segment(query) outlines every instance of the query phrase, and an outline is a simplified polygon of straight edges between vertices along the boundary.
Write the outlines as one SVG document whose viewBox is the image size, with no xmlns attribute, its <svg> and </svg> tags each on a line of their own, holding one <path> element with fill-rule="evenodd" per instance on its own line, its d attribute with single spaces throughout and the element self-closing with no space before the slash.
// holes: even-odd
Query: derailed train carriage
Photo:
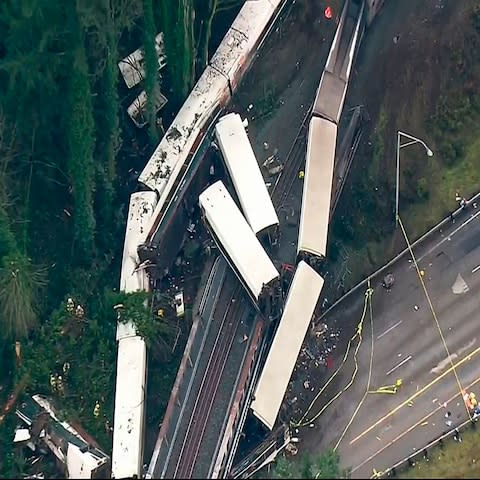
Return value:
<svg viewBox="0 0 480 480">
<path fill-rule="evenodd" d="M 286 0 L 246 0 L 234 22 L 202 75 L 139 177 L 140 183 L 151 191 L 132 194 L 127 225 L 120 288 L 127 292 L 150 289 L 150 284 L 147 272 L 142 262 L 146 260 L 152 246 L 156 246 L 158 251 L 162 250 L 167 227 L 170 233 L 183 232 L 187 220 L 184 215 L 176 215 L 178 207 L 198 168 L 206 149 L 206 136 L 220 112 L 229 100 L 238 83 L 254 57 L 254 53 L 263 41 Z M 117 380 L 115 402 L 114 437 L 112 459 L 112 478 L 140 477 L 142 473 L 144 426 L 144 397 L 146 385 L 146 349 L 144 341 L 137 335 L 131 323 L 119 322 L 117 332 L 118 347 Z M 171 249 L 163 248 L 166 258 L 173 258 L 181 238 L 177 238 Z"/>
<path fill-rule="evenodd" d="M 363 30 L 365 4 L 363 0 L 346 0 L 319 85 L 314 103 L 309 127 L 301 211 L 297 249 L 297 266 L 282 316 L 267 357 L 265 365 L 257 382 L 251 407 L 254 414 L 268 429 L 272 430 L 275 423 L 302 344 L 313 316 L 324 281 L 326 262 L 328 232 L 331 208 L 331 199 L 338 126 L 344 103 L 353 61 Z"/>
<path fill-rule="evenodd" d="M 138 336 L 134 324 L 127 318 L 122 318 L 121 309 L 117 309 L 119 317 L 116 336 L 118 344 L 117 363 L 117 377 L 114 409 L 114 423 L 112 457 L 112 478 L 127 478 L 140 474 L 143 463 L 143 448 L 145 404 L 144 397 L 146 382 L 147 355 L 145 340 Z M 155 205 L 156 196 L 154 192 L 143 191 L 131 194 L 126 230 L 120 282 L 120 290 L 128 293 L 140 291 L 150 291 L 150 283 L 145 266 L 140 264 L 137 252 L 137 248 L 141 233 L 152 213 Z"/>
<path fill-rule="evenodd" d="M 260 47 L 286 0 L 246 0 L 240 11 L 208 65 L 139 177 L 139 181 L 157 194 L 156 208 L 146 229 L 141 249 L 155 245 L 158 251 L 163 251 L 166 258 L 171 258 L 177 253 L 172 250 L 182 240 L 179 238 L 169 246 L 166 242 L 165 232 L 180 232 L 188 220 L 184 214 L 177 215 L 179 205 L 198 170 L 209 144 L 205 139 L 209 134 L 217 117 L 228 102 L 254 57 L 254 52 Z"/>
<path fill-rule="evenodd" d="M 325 119 L 317 117 L 311 117 L 308 135 L 306 161 L 302 199 L 302 203 L 297 248 L 298 258 L 307 262 L 319 272 L 322 270 L 326 255 L 334 165 L 337 130 L 337 125 Z"/>
<path fill-rule="evenodd" d="M 277 303 L 281 298 L 280 276 L 278 271 L 232 198 L 221 180 L 206 189 L 199 197 L 199 204 L 207 227 L 211 233 L 220 250 L 246 290 L 255 307 L 267 318 L 271 318 L 278 309 Z"/>
<path fill-rule="evenodd" d="M 231 113 L 220 118 L 215 127 L 215 137 L 239 200 L 245 218 L 256 235 L 261 239 L 268 238 L 267 244 L 275 243 L 278 232 L 279 220 L 252 147 L 240 115 L 236 113 Z"/>
<path fill-rule="evenodd" d="M 288 294 L 282 316 L 266 359 L 264 367 L 257 383 L 251 408 L 255 416 L 268 428 L 272 430 L 275 424 L 281 404 L 296 363 L 299 352 L 312 317 L 324 282 L 322 277 L 304 261 L 300 261 L 294 275 Z"/>
</svg>

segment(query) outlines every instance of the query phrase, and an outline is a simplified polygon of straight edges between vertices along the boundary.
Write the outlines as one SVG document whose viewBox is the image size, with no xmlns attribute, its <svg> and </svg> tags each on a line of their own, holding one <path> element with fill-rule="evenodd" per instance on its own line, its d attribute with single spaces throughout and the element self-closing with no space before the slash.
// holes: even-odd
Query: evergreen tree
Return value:
<svg viewBox="0 0 480 480">
<path fill-rule="evenodd" d="M 156 127 L 156 104 L 159 91 L 158 76 L 158 61 L 155 46 L 156 29 L 154 20 L 152 0 L 143 0 L 144 22 L 144 53 L 146 78 L 145 79 L 145 89 L 147 97 L 147 109 L 148 131 L 150 142 L 155 147 L 158 143 L 158 135 Z"/>
<path fill-rule="evenodd" d="M 167 58 L 167 66 L 170 82 L 174 89 L 172 101 L 173 105 L 179 107 L 188 94 L 194 82 L 195 78 L 194 66 L 195 52 L 193 29 L 194 9 L 192 0 L 179 0 L 175 3 L 162 0 L 158 0 L 157 4 L 159 8 L 159 27 L 160 31 L 164 32 L 164 39 Z"/>
<path fill-rule="evenodd" d="M 323 478 L 327 479 L 344 478 L 349 478 L 348 471 L 341 471 L 339 463 L 340 460 L 337 452 L 331 449 L 318 455 L 304 454 L 301 458 L 289 459 L 282 455 L 276 461 L 270 475 L 271 478 L 295 478 L 318 479 Z"/>
<path fill-rule="evenodd" d="M 69 90 L 67 100 L 68 117 L 67 136 L 69 150 L 68 155 L 68 161 L 69 173 L 73 188 L 73 194 L 75 205 L 74 216 L 74 236 L 81 259 L 85 260 L 91 256 L 94 247 L 95 217 L 93 206 L 93 195 L 95 187 L 95 174 L 93 156 L 95 141 L 91 93 L 83 34 L 77 26 L 77 44 L 73 51 Z"/>
</svg>

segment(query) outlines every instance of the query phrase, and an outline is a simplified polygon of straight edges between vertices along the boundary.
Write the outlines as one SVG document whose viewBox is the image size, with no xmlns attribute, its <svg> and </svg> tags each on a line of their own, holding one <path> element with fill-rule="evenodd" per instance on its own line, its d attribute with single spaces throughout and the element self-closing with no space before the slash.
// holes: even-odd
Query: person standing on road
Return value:
<svg viewBox="0 0 480 480">
<path fill-rule="evenodd" d="M 448 427 L 451 427 L 453 423 L 450 419 L 451 415 L 451 412 L 449 411 L 448 410 L 445 414 L 446 421 L 445 422 Z"/>
</svg>

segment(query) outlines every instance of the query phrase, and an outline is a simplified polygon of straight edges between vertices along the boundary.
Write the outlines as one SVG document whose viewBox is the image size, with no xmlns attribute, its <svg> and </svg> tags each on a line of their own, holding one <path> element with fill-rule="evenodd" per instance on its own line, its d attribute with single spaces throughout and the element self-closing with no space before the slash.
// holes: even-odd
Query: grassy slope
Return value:
<svg viewBox="0 0 480 480">
<path fill-rule="evenodd" d="M 444 449 L 436 448 L 430 452 L 428 463 L 424 460 L 416 462 L 415 466 L 399 474 L 397 478 L 480 478 L 480 453 L 478 447 L 478 443 L 480 439 L 480 431 L 470 429 L 462 433 L 462 442 L 458 443 L 453 440 L 449 440 L 445 445 Z"/>
<path fill-rule="evenodd" d="M 412 146 L 401 150 L 401 180 L 400 213 L 412 241 L 456 208 L 455 191 L 467 197 L 480 190 L 480 110 L 473 100 L 466 109 L 459 105 L 468 97 L 473 98 L 480 89 L 480 59 L 476 53 L 480 40 L 480 30 L 475 31 L 472 10 L 479 5 L 478 0 L 466 0 L 459 6 L 454 2 L 445 2 L 445 9 L 435 10 L 426 4 L 406 18 L 398 45 L 386 41 L 373 60 L 365 60 L 366 67 L 362 67 L 362 56 L 359 57 L 359 74 L 353 81 L 348 104 L 365 104 L 372 119 L 369 135 L 370 147 L 365 141 L 358 154 L 343 196 L 334 218 L 330 246 L 331 252 L 346 249 L 350 273 L 344 285 L 348 288 L 383 264 L 406 245 L 399 232 L 394 233 L 395 161 L 396 131 L 400 129 L 425 140 L 436 154 L 431 158 L 426 157 L 421 146 Z M 447 120 L 458 119 L 458 128 L 447 128 L 435 114 L 442 99 L 445 103 Z M 342 215 L 353 230 L 353 239 L 348 239 L 338 227 Z M 460 144 L 464 151 L 448 159 L 445 145 Z M 341 260 L 337 258 L 334 269 L 339 271 Z M 368 37 L 363 48 L 376 49 L 374 45 L 368 45 Z"/>
</svg>

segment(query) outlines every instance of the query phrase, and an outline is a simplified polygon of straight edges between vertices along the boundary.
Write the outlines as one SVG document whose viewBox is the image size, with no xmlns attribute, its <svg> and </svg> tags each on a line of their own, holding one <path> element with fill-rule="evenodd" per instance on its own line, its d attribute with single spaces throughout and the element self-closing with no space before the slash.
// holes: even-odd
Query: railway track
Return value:
<svg viewBox="0 0 480 480">
<path fill-rule="evenodd" d="M 233 277 L 228 277 L 224 283 L 224 287 L 217 305 L 226 305 L 221 327 L 218 332 L 195 403 L 179 455 L 172 473 L 172 478 L 192 478 L 201 444 L 219 386 L 225 364 L 234 341 L 236 331 L 243 313 L 249 306 L 243 295 L 242 285 Z M 273 202 L 276 208 L 281 207 L 287 199 L 298 172 L 305 159 L 306 137 L 308 133 L 308 121 L 310 117 L 311 107 L 304 117 L 301 125 L 293 143 L 287 155 L 285 163 L 286 167 L 279 176 L 274 186 L 272 197 Z M 230 300 L 239 297 L 235 303 Z"/>
<path fill-rule="evenodd" d="M 172 478 L 192 478 L 192 476 L 208 420 L 215 400 L 225 364 L 234 341 L 236 331 L 243 313 L 249 306 L 244 297 L 241 284 L 233 276 L 225 279 L 223 290 L 216 305 L 226 305 L 222 320 L 222 324 L 218 332 L 195 403 L 184 438 L 180 453 L 172 472 Z M 301 125 L 293 143 L 286 157 L 285 168 L 276 180 L 272 195 L 272 200 L 276 208 L 282 207 L 290 193 L 299 170 L 305 159 L 306 137 L 308 133 L 308 122 L 312 108 L 309 108 L 302 121 Z M 233 304 L 230 300 L 238 297 L 242 298 Z"/>
<path fill-rule="evenodd" d="M 245 299 L 240 285 L 235 281 L 233 291 L 228 297 L 227 305 L 222 320 L 222 324 L 217 334 L 212 352 L 209 358 L 205 374 L 202 381 L 175 468 L 172 478 L 192 478 L 192 475 L 205 431 L 215 399 L 226 362 L 233 344 L 238 326 L 241 318 L 240 314 L 245 304 Z"/>
<path fill-rule="evenodd" d="M 285 159 L 283 171 L 279 175 L 274 185 L 272 196 L 272 201 L 277 209 L 283 207 L 288 197 L 301 166 L 305 159 L 306 149 L 306 141 L 308 133 L 308 127 L 313 105 L 313 103 L 307 110 L 297 134 L 291 147 Z"/>
</svg>

